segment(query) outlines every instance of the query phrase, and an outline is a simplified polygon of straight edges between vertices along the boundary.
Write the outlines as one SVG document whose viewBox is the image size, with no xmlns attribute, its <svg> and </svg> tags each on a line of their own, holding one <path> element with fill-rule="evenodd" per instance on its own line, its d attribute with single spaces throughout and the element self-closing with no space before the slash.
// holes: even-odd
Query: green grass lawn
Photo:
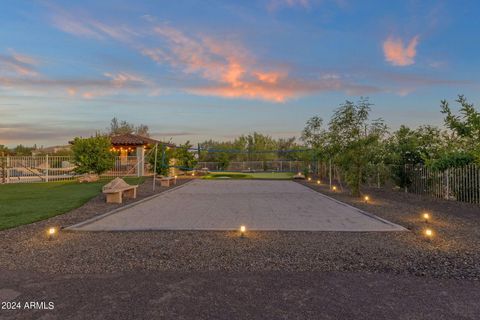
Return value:
<svg viewBox="0 0 480 320">
<path fill-rule="evenodd" d="M 226 178 L 235 179 L 291 179 L 295 173 L 285 172 L 260 172 L 250 173 L 228 172 L 214 172 L 202 177 L 205 179 L 222 179 Z"/>
<path fill-rule="evenodd" d="M 69 211 L 82 205 L 101 192 L 102 186 L 108 182 L 108 179 L 103 179 L 98 182 L 92 183 L 80 183 L 72 181 L 41 183 L 10 184 L 0 185 L 0 230 L 6 229 L 21 225 L 43 220 Z M 131 184 L 138 184 L 143 182 L 143 178 L 126 178 L 125 180 Z"/>
</svg>

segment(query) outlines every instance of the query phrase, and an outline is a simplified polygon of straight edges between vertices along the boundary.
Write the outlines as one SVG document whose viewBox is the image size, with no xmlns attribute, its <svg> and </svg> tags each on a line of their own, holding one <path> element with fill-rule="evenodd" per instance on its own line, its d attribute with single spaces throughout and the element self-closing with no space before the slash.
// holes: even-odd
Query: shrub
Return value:
<svg viewBox="0 0 480 320">
<path fill-rule="evenodd" d="M 82 138 L 76 137 L 73 142 L 72 150 L 76 167 L 75 171 L 80 174 L 89 173 L 101 174 L 113 167 L 114 157 L 110 150 L 111 144 L 110 137 L 98 134 L 89 138 Z"/>
<path fill-rule="evenodd" d="M 174 151 L 166 146 L 162 144 L 159 144 L 157 150 L 156 173 L 160 175 L 168 176 L 169 172 L 170 164 L 170 160 L 172 157 Z M 148 159 L 149 163 L 154 167 L 155 163 L 155 146 L 153 150 Z"/>
</svg>

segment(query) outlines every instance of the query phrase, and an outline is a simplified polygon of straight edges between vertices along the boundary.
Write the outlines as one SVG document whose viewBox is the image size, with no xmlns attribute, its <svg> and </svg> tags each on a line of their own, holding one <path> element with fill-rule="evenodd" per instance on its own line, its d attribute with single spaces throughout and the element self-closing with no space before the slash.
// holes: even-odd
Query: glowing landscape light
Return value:
<svg viewBox="0 0 480 320">
<path fill-rule="evenodd" d="M 311 181 L 312 180 L 311 177 L 307 177 L 309 178 L 306 180 Z"/>
<path fill-rule="evenodd" d="M 337 191 L 337 187 L 335 186 L 333 186 L 332 189 L 335 193 Z"/>
<path fill-rule="evenodd" d="M 319 180 L 317 180 L 317 184 L 321 184 L 321 181 Z"/>
<path fill-rule="evenodd" d="M 245 225 L 241 225 L 240 228 L 241 237 L 244 237 L 246 231 L 246 227 Z"/>
<path fill-rule="evenodd" d="M 434 234 L 432 229 L 425 229 L 424 233 L 426 237 L 430 239 L 431 238 L 432 238 Z"/>
<path fill-rule="evenodd" d="M 368 203 L 369 199 L 370 200 L 369 196 L 364 196 L 364 199 L 365 203 Z"/>
<path fill-rule="evenodd" d="M 50 240 L 54 238 L 57 232 L 57 229 L 53 227 L 49 228 L 47 231 L 48 239 Z"/>
<path fill-rule="evenodd" d="M 426 223 L 428 223 L 431 218 L 430 214 L 428 213 L 423 213 L 422 216 Z"/>
</svg>

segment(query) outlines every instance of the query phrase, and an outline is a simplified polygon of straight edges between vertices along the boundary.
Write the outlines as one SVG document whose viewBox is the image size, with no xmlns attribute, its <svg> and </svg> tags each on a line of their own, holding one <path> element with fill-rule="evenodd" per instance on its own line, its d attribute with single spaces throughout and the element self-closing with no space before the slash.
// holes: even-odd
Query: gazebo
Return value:
<svg viewBox="0 0 480 320">
<path fill-rule="evenodd" d="M 125 165 L 128 161 L 128 156 L 136 156 L 138 165 L 137 168 L 137 176 L 144 176 L 145 150 L 156 144 L 163 145 L 169 148 L 173 148 L 177 147 L 173 144 L 164 142 L 147 137 L 142 136 L 130 133 L 126 133 L 124 134 L 116 134 L 111 136 L 111 141 L 112 147 L 111 151 L 115 152 L 119 152 L 120 158 L 120 162 Z"/>
</svg>

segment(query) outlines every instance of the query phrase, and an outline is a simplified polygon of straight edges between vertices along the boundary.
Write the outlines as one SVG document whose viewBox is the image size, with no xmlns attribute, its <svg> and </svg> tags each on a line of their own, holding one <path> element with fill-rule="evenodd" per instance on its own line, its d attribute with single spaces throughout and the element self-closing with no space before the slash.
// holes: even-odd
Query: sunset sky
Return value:
<svg viewBox="0 0 480 320">
<path fill-rule="evenodd" d="M 1 1 L 0 8 L 0 144 L 53 145 L 64 144 L 74 136 L 88 136 L 107 127 L 112 117 L 148 125 L 154 137 L 181 143 L 188 139 L 194 142 L 212 138 L 226 140 L 243 133 L 257 131 L 277 137 L 299 136 L 306 120 L 315 114 L 329 119 L 333 109 L 347 99 L 356 100 L 361 96 L 368 96 L 373 104 L 373 117 L 382 117 L 393 130 L 403 123 L 414 127 L 427 123 L 439 125 L 443 122 L 439 107 L 441 98 L 453 101 L 459 92 L 478 105 L 480 101 L 480 25 L 478 1 L 357 1 L 349 0 L 181 1 L 24 1 Z"/>
</svg>

